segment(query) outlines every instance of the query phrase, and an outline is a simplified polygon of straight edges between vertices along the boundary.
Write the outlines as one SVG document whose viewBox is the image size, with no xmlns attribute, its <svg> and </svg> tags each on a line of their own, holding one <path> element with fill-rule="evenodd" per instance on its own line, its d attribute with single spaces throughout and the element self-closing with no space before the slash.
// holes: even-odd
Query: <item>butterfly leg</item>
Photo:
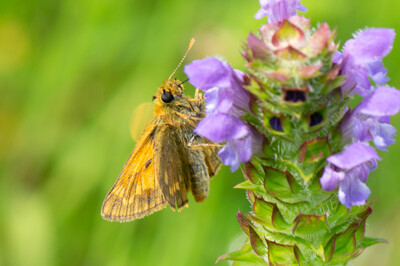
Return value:
<svg viewBox="0 0 400 266">
<path fill-rule="evenodd" d="M 214 144 L 208 143 L 204 143 L 206 144 L 199 144 L 193 145 L 189 144 L 189 146 L 193 149 L 209 148 L 222 148 L 223 146 L 223 145 L 212 143 Z"/>
<path fill-rule="evenodd" d="M 193 149 L 210 148 L 222 148 L 223 146 L 223 145 L 215 143 L 210 142 L 204 143 L 204 141 L 199 135 L 195 134 L 190 138 L 190 139 L 188 142 L 188 146 L 192 148 Z"/>
<path fill-rule="evenodd" d="M 203 95 L 198 88 L 196 88 L 195 93 L 195 98 L 193 98 L 197 100 L 198 99 L 202 99 L 203 101 Z"/>
<path fill-rule="evenodd" d="M 190 116 L 177 112 L 175 112 L 175 114 L 183 118 L 185 118 L 191 120 L 195 120 L 199 121 L 203 119 L 203 117 L 200 117 Z"/>
</svg>

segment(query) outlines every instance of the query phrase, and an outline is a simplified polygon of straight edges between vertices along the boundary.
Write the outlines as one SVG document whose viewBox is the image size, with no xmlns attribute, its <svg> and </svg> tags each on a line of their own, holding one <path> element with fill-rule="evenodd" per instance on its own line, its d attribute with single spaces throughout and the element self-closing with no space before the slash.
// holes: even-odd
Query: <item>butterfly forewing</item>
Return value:
<svg viewBox="0 0 400 266">
<path fill-rule="evenodd" d="M 187 195 L 189 188 L 190 167 L 188 159 L 187 149 L 184 144 L 179 133 L 173 125 L 165 124 L 158 127 L 155 142 L 155 147 L 154 160 L 155 174 L 157 177 L 162 191 L 165 198 L 171 207 L 178 210 L 188 205 L 188 200 Z"/>
<path fill-rule="evenodd" d="M 151 121 L 144 132 L 127 162 L 124 167 L 118 179 L 107 195 L 103 203 L 102 210 L 102 217 L 107 220 L 114 221 L 128 221 L 141 218 L 165 207 L 167 203 L 161 189 L 155 174 L 155 169 L 153 160 L 155 149 L 154 145 L 155 141 L 155 134 L 157 130 L 156 121 Z"/>
</svg>

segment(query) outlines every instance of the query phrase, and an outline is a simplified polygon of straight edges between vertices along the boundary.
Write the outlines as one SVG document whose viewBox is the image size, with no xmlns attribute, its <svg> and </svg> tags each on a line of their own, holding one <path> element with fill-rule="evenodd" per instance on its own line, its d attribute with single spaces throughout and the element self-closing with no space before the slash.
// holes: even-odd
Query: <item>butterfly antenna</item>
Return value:
<svg viewBox="0 0 400 266">
<path fill-rule="evenodd" d="M 197 38 L 192 38 L 190 41 L 190 42 L 186 51 L 183 57 L 176 68 L 173 72 L 169 77 L 168 80 L 172 79 L 171 78 L 176 72 L 179 68 L 186 57 L 188 53 L 194 44 L 196 39 Z"/>
<path fill-rule="evenodd" d="M 189 80 L 190 79 L 187 79 L 177 85 L 178 86 L 179 86 L 183 84 Z"/>
</svg>

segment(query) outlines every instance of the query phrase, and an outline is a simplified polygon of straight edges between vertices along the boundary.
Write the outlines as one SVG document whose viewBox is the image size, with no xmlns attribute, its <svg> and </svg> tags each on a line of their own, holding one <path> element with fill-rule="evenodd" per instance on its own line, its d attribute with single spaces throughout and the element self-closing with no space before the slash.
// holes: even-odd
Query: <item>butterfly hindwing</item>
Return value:
<svg viewBox="0 0 400 266">
<path fill-rule="evenodd" d="M 222 164 L 222 163 L 219 156 L 218 155 L 218 151 L 221 147 L 216 145 L 212 142 L 204 138 L 202 138 L 204 145 L 208 148 L 202 149 L 201 149 L 204 155 L 204 159 L 207 166 L 209 176 L 212 177 L 218 172 Z"/>
</svg>

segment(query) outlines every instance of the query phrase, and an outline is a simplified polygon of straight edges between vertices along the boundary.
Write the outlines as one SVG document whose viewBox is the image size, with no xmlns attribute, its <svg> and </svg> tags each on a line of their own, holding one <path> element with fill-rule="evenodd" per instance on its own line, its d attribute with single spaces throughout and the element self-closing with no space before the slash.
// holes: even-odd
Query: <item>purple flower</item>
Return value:
<svg viewBox="0 0 400 266">
<path fill-rule="evenodd" d="M 245 111 L 249 111 L 249 105 L 250 97 L 248 92 L 243 89 L 244 79 L 244 75 L 241 71 L 232 69 L 228 62 L 223 62 L 215 58 L 207 58 L 202 60 L 195 60 L 190 64 L 185 66 L 184 71 L 188 76 L 191 84 L 196 87 L 202 89 L 205 93 L 206 102 L 207 102 L 206 108 L 207 114 L 224 113 L 234 113 L 238 116 L 243 115 Z"/>
<path fill-rule="evenodd" d="M 390 124 L 389 116 L 393 115 L 399 112 L 400 108 L 400 91 L 390 87 L 382 86 L 376 88 L 371 95 L 367 96 L 356 108 L 345 117 L 341 125 L 343 136 L 345 142 L 359 141 L 364 142 L 368 142 L 372 140 L 377 148 L 385 151 L 387 147 L 395 142 L 393 138 L 397 130 L 392 126 Z"/>
<path fill-rule="evenodd" d="M 327 159 L 328 163 L 320 180 L 322 188 L 327 191 L 331 191 L 335 189 L 339 186 L 339 199 L 342 204 L 349 208 L 355 205 L 363 205 L 370 194 L 370 190 L 365 184 L 368 178 L 369 172 L 376 168 L 376 161 L 381 159 L 373 148 L 364 144 L 356 142 L 347 147 L 343 152 L 328 157 Z"/>
<path fill-rule="evenodd" d="M 205 137 L 210 140 L 214 142 L 222 142 L 231 139 L 240 139 L 244 138 L 250 134 L 249 127 L 241 120 L 237 117 L 222 113 L 217 114 L 209 115 L 201 121 L 198 125 L 195 130 L 198 134 Z"/>
<path fill-rule="evenodd" d="M 222 161 L 226 165 L 230 165 L 232 172 L 238 169 L 241 162 L 247 162 L 251 159 L 253 142 L 251 137 L 249 136 L 242 139 L 238 139 L 228 140 L 226 144 L 218 153 Z"/>
<path fill-rule="evenodd" d="M 279 22 L 297 14 L 297 10 L 304 12 L 308 9 L 300 3 L 300 0 L 260 0 L 261 9 L 256 13 L 255 18 L 260 19 L 266 16 L 268 16 L 269 23 Z"/>
<path fill-rule="evenodd" d="M 261 143 L 260 138 L 250 127 L 239 118 L 246 112 L 249 112 L 250 95 L 243 87 L 244 83 L 244 74 L 237 70 L 232 69 L 230 65 L 215 58 L 208 58 L 201 60 L 197 60 L 186 66 L 184 70 L 188 77 L 191 84 L 205 92 L 207 116 L 199 123 L 195 130 L 196 133 L 214 142 L 222 142 L 226 141 L 226 145 L 219 151 L 219 155 L 222 161 L 225 165 L 230 165 L 232 171 L 237 170 L 241 162 L 246 162 L 250 160 L 251 156 Z"/>
<path fill-rule="evenodd" d="M 365 97 L 371 92 L 371 84 L 369 78 L 370 78 L 377 84 L 384 84 L 389 80 L 386 76 L 387 70 L 383 66 L 382 59 L 391 51 L 395 34 L 394 30 L 382 28 L 375 28 L 362 31 L 355 35 L 353 39 L 348 40 L 345 44 L 343 51 L 343 54 L 336 54 L 334 58 L 335 62 L 342 62 L 342 66 L 341 73 L 346 76 L 345 82 L 342 86 L 342 91 L 344 94 L 353 90 L 355 93 Z"/>
</svg>

